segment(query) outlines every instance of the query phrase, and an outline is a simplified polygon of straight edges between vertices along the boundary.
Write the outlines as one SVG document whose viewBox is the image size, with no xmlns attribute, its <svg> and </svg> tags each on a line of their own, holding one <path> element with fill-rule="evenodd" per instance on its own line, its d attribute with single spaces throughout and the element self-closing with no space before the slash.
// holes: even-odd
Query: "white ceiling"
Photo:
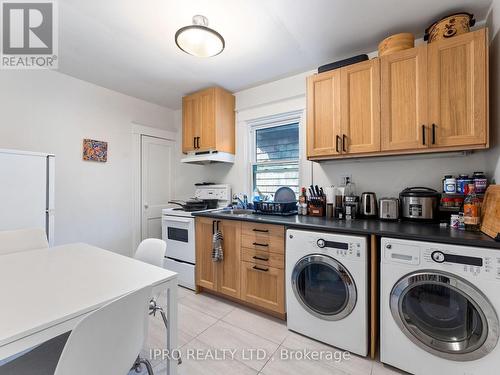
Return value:
<svg viewBox="0 0 500 375">
<path fill-rule="evenodd" d="M 218 85 L 234 92 L 265 82 L 311 69 L 323 64 L 357 54 L 376 50 L 379 41 L 393 33 L 409 31 L 421 37 L 426 26 L 436 18 L 456 10 L 466 10 L 473 13 L 479 21 L 485 18 L 491 0 L 211 0 L 59 0 L 59 70 L 64 73 L 111 89 L 174 109 L 180 108 L 183 95 L 211 85 Z M 226 42 L 226 48 L 222 54 L 208 59 L 197 58 L 183 53 L 174 44 L 174 32 L 181 27 L 190 24 L 194 14 L 204 14 L 209 20 L 210 26 L 222 34 Z"/>
</svg>

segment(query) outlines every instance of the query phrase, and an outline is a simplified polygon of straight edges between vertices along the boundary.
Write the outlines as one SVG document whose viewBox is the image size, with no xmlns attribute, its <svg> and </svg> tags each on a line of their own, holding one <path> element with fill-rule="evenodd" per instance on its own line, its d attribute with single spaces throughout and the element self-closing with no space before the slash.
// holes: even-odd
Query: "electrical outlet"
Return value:
<svg viewBox="0 0 500 375">
<path fill-rule="evenodd" d="M 352 183 L 352 174 L 341 174 L 340 176 L 340 180 L 339 182 L 341 186 L 345 186 L 346 184 L 346 180 L 349 179 Z"/>
</svg>

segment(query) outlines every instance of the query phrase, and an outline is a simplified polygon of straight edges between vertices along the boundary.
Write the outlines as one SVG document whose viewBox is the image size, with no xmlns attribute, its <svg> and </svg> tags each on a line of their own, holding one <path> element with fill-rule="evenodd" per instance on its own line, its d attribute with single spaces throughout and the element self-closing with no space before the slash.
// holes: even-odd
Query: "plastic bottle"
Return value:
<svg viewBox="0 0 500 375">
<path fill-rule="evenodd" d="M 480 213 L 481 203 L 475 192 L 474 184 L 469 184 L 468 189 L 468 194 L 464 202 L 464 223 L 466 231 L 480 231 Z"/>
</svg>

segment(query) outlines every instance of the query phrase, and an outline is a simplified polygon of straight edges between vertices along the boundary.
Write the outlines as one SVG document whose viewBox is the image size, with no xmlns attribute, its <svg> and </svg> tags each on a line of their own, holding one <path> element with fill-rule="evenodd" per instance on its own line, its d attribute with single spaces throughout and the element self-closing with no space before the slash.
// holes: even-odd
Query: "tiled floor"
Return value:
<svg viewBox="0 0 500 375">
<path fill-rule="evenodd" d="M 298 374 L 303 375 L 395 375 L 404 373 L 362 357 L 351 355 L 349 359 L 338 361 L 333 359 L 311 360 L 288 359 L 283 355 L 306 350 L 316 350 L 332 356 L 341 351 L 287 330 L 285 322 L 208 294 L 197 294 L 179 286 L 179 340 L 184 361 L 179 368 L 179 375 L 231 375 L 235 374 L 290 375 Z M 150 358 L 150 349 L 160 349 L 164 347 L 165 331 L 159 316 L 151 320 L 149 338 L 142 355 Z M 165 365 L 161 359 L 151 359 L 156 374 L 165 374 Z M 248 349 L 260 349 L 253 356 Z M 234 350 L 234 357 L 229 351 Z M 224 348 L 226 355 L 223 360 Z"/>
</svg>

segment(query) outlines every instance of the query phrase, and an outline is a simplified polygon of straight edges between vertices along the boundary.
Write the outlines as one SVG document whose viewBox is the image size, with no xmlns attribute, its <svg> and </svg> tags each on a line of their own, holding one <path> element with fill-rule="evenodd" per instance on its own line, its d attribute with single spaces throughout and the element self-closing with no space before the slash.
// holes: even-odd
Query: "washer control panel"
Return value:
<svg viewBox="0 0 500 375">
<path fill-rule="evenodd" d="M 364 237 L 359 237 L 339 234 L 318 232 L 313 232 L 297 230 L 287 230 L 287 251 L 289 250 L 289 246 L 293 244 L 293 248 L 297 248 L 303 250 L 307 249 L 312 253 L 316 253 L 327 254 L 342 259 L 348 258 L 354 260 L 366 260 L 367 239 Z"/>
<path fill-rule="evenodd" d="M 418 265 L 423 268 L 427 267 L 455 273 L 464 276 L 470 276 L 496 280 L 500 281 L 500 254 L 499 250 L 442 244 L 383 238 L 382 245 L 385 255 L 385 261 L 393 263 L 405 263 L 414 265 Z"/>
</svg>

